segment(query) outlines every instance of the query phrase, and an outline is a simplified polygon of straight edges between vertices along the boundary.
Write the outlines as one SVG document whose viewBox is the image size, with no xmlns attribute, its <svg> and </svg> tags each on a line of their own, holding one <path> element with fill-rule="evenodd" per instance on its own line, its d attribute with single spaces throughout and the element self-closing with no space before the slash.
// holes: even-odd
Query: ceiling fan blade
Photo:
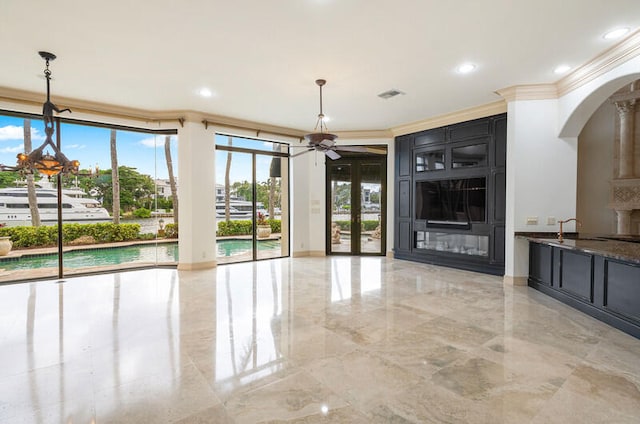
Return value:
<svg viewBox="0 0 640 424">
<path fill-rule="evenodd" d="M 377 154 L 386 154 L 387 152 L 386 148 L 381 147 L 359 146 L 335 146 L 335 150 L 341 151 L 360 152 L 370 153 Z"/>
<path fill-rule="evenodd" d="M 337 146 L 336 145 L 335 150 L 343 151 L 356 152 L 366 152 L 368 151 L 366 147 L 362 146 Z"/>
<path fill-rule="evenodd" d="M 341 158 L 341 156 L 333 150 L 329 149 L 325 151 L 326 156 L 333 160 L 336 160 Z"/>
<path fill-rule="evenodd" d="M 328 139 L 323 139 L 318 145 L 328 149 L 329 148 L 333 147 L 335 145 L 335 141 Z"/>
<path fill-rule="evenodd" d="M 308 148 L 305 150 L 289 156 L 292 157 L 292 158 L 312 151 L 316 149 L 310 148 Z"/>
<path fill-rule="evenodd" d="M 377 154 L 387 154 L 387 149 L 383 147 L 367 147 L 367 152 Z"/>
</svg>

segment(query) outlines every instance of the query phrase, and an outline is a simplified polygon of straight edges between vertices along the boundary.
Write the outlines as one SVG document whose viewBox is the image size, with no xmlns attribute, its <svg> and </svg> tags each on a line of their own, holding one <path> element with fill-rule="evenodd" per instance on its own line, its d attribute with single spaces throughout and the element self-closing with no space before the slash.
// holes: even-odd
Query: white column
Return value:
<svg viewBox="0 0 640 424">
<path fill-rule="evenodd" d="M 207 131 L 199 119 L 194 118 L 184 123 L 184 127 L 178 129 L 179 193 L 180 210 L 179 219 L 179 270 L 190 270 L 216 267 L 215 222 L 215 158 L 214 153 L 215 135 L 211 128 Z"/>
<path fill-rule="evenodd" d="M 633 178 L 634 176 L 634 105 L 635 101 L 622 101 L 615 103 L 618 111 L 620 126 L 619 170 L 619 178 Z"/>
<path fill-rule="evenodd" d="M 632 210 L 615 210 L 617 217 L 617 234 L 622 235 L 631 234 L 631 218 Z"/>
<path fill-rule="evenodd" d="M 310 246 L 310 192 L 309 188 L 310 174 L 309 170 L 312 166 L 311 159 L 315 153 L 310 153 L 293 158 L 289 161 L 291 176 L 291 203 L 290 207 L 291 215 L 291 235 L 292 244 L 290 253 L 292 257 L 305 256 L 309 256 L 311 247 Z M 321 180 L 324 185 L 324 178 Z"/>
</svg>

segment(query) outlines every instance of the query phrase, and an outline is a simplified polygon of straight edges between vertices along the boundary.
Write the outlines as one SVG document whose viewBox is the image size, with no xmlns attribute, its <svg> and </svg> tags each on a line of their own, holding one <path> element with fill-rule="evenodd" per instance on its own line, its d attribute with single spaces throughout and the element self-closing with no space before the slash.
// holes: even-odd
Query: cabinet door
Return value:
<svg viewBox="0 0 640 424">
<path fill-rule="evenodd" d="M 411 148 L 411 138 L 407 137 L 400 137 L 396 139 L 396 156 L 397 160 L 396 165 L 396 170 L 397 176 L 402 177 L 406 177 L 411 176 L 412 161 Z"/>
<path fill-rule="evenodd" d="M 536 282 L 544 284 L 548 286 L 552 286 L 552 259 L 553 251 L 550 246 L 531 242 L 529 245 L 529 257 L 530 255 L 529 264 L 529 276 L 535 280 Z"/>
</svg>

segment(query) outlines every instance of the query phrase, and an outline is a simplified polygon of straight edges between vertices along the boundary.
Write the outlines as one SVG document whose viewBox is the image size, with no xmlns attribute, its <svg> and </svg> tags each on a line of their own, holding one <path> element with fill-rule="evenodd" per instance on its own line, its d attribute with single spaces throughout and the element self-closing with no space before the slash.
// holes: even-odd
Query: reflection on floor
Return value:
<svg viewBox="0 0 640 424">
<path fill-rule="evenodd" d="M 384 258 L 335 257 L 283 259 L 221 266 L 214 270 L 193 272 L 158 269 L 14 285 L 0 286 L 0 422 L 69 423 L 245 423 L 268 422 L 425 423 L 554 423 L 637 422 L 640 411 L 640 341 L 526 287 L 505 287 L 497 277 Z"/>
</svg>

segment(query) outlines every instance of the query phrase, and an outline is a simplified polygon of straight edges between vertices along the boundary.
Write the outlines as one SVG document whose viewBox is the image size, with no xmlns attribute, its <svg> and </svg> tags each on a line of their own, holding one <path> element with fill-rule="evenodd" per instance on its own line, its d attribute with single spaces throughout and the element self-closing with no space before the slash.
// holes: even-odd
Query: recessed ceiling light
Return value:
<svg viewBox="0 0 640 424">
<path fill-rule="evenodd" d="M 203 97 L 212 97 L 213 94 L 211 90 L 207 88 L 201 88 L 198 92 L 199 95 Z"/>
<path fill-rule="evenodd" d="M 570 66 L 566 65 L 559 65 L 554 69 L 554 73 L 557 74 L 561 74 L 565 73 L 571 69 Z"/>
<path fill-rule="evenodd" d="M 472 72 L 476 69 L 476 65 L 472 63 L 464 63 L 456 68 L 456 71 L 461 74 L 467 74 Z"/>
<path fill-rule="evenodd" d="M 609 31 L 603 35 L 603 38 L 608 40 L 620 38 L 626 34 L 630 31 L 630 29 L 625 27 L 626 28 L 620 28 Z"/>
</svg>

